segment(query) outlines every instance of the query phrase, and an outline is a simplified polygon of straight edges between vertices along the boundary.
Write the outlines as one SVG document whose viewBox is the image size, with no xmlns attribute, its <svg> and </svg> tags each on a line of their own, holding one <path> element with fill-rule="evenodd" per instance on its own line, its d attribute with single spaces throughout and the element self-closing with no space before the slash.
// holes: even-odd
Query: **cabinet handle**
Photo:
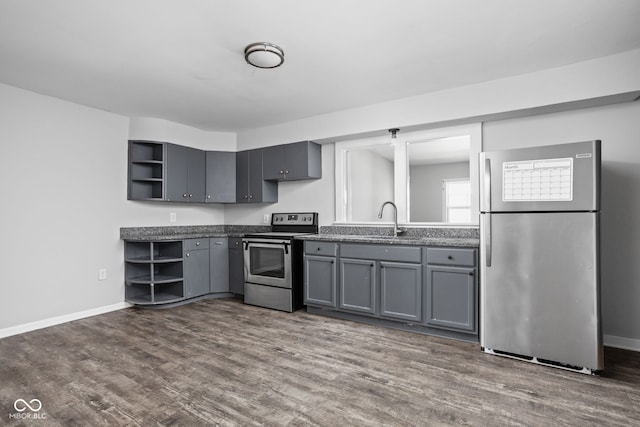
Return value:
<svg viewBox="0 0 640 427">
<path fill-rule="evenodd" d="M 249 195 L 248 198 L 251 199 L 253 198 L 253 195 Z"/>
<path fill-rule="evenodd" d="M 285 174 L 289 174 L 289 171 L 287 170 L 285 170 Z"/>
<path fill-rule="evenodd" d="M 244 197 L 245 199 L 249 199 L 247 198 L 250 196 L 246 195 Z"/>
<path fill-rule="evenodd" d="M 284 171 L 282 170 L 279 171 L 280 174 L 284 174 Z"/>
<path fill-rule="evenodd" d="M 211 199 L 212 196 L 211 195 L 207 195 L 207 199 Z"/>
<path fill-rule="evenodd" d="M 183 195 L 183 198 L 186 198 L 187 196 L 187 195 L 185 192 Z"/>
<path fill-rule="evenodd" d="M 469 272 L 468 275 L 470 276 L 474 276 L 474 273 L 473 272 Z"/>
<path fill-rule="evenodd" d="M 189 257 L 190 255 L 191 254 L 187 252 L 186 255 L 186 257 Z"/>
<path fill-rule="evenodd" d="M 192 194 L 189 194 L 189 198 L 192 198 L 193 197 Z"/>
<path fill-rule="evenodd" d="M 196 242 L 196 246 L 199 246 L 200 244 L 200 242 Z"/>
<path fill-rule="evenodd" d="M 453 260 L 453 256 L 449 255 L 447 258 L 450 260 Z"/>
</svg>

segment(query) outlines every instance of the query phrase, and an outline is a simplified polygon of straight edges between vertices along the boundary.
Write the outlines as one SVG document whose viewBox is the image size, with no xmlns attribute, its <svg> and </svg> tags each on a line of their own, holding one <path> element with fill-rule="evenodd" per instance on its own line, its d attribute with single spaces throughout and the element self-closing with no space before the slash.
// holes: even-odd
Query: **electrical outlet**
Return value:
<svg viewBox="0 0 640 427">
<path fill-rule="evenodd" d="M 177 216 L 175 212 L 171 212 L 169 216 L 169 221 L 172 222 L 176 222 L 177 218 Z"/>
<path fill-rule="evenodd" d="M 270 222 L 270 218 L 269 214 L 264 214 L 263 217 L 263 223 L 265 224 L 269 224 Z"/>
<path fill-rule="evenodd" d="M 102 281 L 107 279 L 107 271 L 104 267 L 103 269 L 100 269 L 98 273 L 98 280 Z"/>
</svg>

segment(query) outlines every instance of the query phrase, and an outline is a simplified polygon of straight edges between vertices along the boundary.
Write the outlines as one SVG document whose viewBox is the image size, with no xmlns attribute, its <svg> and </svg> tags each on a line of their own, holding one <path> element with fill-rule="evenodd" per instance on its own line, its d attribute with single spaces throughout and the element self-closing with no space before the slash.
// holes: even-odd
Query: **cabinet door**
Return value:
<svg viewBox="0 0 640 427">
<path fill-rule="evenodd" d="M 166 200 L 176 202 L 184 202 L 188 200 L 187 183 L 188 151 L 188 147 L 172 144 L 167 144 L 166 175 L 165 181 L 166 185 Z"/>
<path fill-rule="evenodd" d="M 321 165 L 321 146 L 315 143 L 306 141 L 286 145 L 285 154 L 285 169 L 286 179 L 291 180 L 315 178 L 319 178 L 322 176 Z"/>
<path fill-rule="evenodd" d="M 421 294 L 422 282 L 421 273 L 422 269 L 421 264 L 417 264 L 390 262 L 381 262 L 380 267 L 381 277 L 380 281 L 381 285 L 381 315 L 385 317 L 419 322 L 421 319 Z"/>
<path fill-rule="evenodd" d="M 188 196 L 187 201 L 190 202 L 205 203 L 206 181 L 206 162 L 205 151 L 187 147 L 187 165 L 186 169 L 187 181 L 187 186 L 186 188 Z"/>
<path fill-rule="evenodd" d="M 310 305 L 318 305 L 336 308 L 336 257 L 312 256 L 305 256 L 304 273 L 304 303 Z"/>
<path fill-rule="evenodd" d="M 340 308 L 348 310 L 375 314 L 376 310 L 376 264 L 374 260 L 351 259 L 340 259 Z"/>
<path fill-rule="evenodd" d="M 463 267 L 427 266 L 427 273 L 426 288 L 423 303 L 425 307 L 425 323 L 429 326 L 471 332 L 477 332 L 476 310 L 477 304 L 477 283 L 475 269 Z"/>
<path fill-rule="evenodd" d="M 249 151 L 236 152 L 236 203 L 244 203 L 248 202 L 249 192 Z"/>
<path fill-rule="evenodd" d="M 185 252 L 184 265 L 184 270 L 186 294 L 186 298 L 190 298 L 200 296 L 209 293 L 209 249 L 200 249 L 198 250 L 190 250 Z"/>
<path fill-rule="evenodd" d="M 267 147 L 263 148 L 263 178 L 266 180 L 279 180 L 285 178 L 285 146 L 282 145 Z"/>
<path fill-rule="evenodd" d="M 206 203 L 235 203 L 236 199 L 236 153 L 230 152 L 208 151 L 206 154 Z"/>
<path fill-rule="evenodd" d="M 188 147 L 172 144 L 167 144 L 166 179 L 166 200 L 176 202 L 204 202 L 205 198 L 205 156 L 204 151 Z"/>
<path fill-rule="evenodd" d="M 239 295 L 244 295 L 244 256 L 242 248 L 242 238 L 229 238 L 229 292 Z"/>
<path fill-rule="evenodd" d="M 228 238 L 210 238 L 210 285 L 209 292 L 214 293 L 229 292 L 229 257 Z"/>
</svg>

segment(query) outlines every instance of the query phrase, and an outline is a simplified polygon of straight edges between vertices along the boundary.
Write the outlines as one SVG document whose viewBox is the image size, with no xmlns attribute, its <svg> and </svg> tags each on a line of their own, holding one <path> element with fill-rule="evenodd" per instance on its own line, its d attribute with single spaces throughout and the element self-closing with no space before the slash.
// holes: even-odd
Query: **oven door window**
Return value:
<svg viewBox="0 0 640 427">
<path fill-rule="evenodd" d="M 285 250 L 281 247 L 253 247 L 249 246 L 250 256 L 249 270 L 251 275 L 283 279 L 285 278 Z"/>
</svg>

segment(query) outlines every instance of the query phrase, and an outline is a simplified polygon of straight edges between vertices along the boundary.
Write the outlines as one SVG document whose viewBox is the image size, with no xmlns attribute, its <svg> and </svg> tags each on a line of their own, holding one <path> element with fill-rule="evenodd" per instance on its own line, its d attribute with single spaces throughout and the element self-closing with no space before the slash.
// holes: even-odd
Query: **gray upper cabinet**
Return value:
<svg viewBox="0 0 640 427">
<path fill-rule="evenodd" d="M 206 190 L 205 203 L 236 203 L 236 152 L 207 151 L 205 156 L 206 158 Z"/>
<path fill-rule="evenodd" d="M 263 179 L 263 149 L 241 151 L 236 153 L 236 203 L 260 203 L 262 202 L 273 203 L 277 202 L 278 196 L 278 191 L 277 182 L 270 182 Z"/>
<path fill-rule="evenodd" d="M 165 163 L 166 153 L 165 144 L 161 142 L 145 141 L 134 141 L 132 140 L 128 142 L 128 154 L 129 158 L 128 167 L 128 200 L 155 200 L 160 201 L 165 199 Z"/>
<path fill-rule="evenodd" d="M 168 143 L 166 145 L 166 176 L 165 180 L 166 188 L 166 200 L 174 202 L 205 202 L 205 151 Z"/>
<path fill-rule="evenodd" d="M 322 174 L 321 159 L 321 146 L 311 141 L 305 141 L 301 142 L 267 147 L 263 148 L 264 158 L 264 180 L 291 180 L 312 179 L 321 178 Z"/>
</svg>

